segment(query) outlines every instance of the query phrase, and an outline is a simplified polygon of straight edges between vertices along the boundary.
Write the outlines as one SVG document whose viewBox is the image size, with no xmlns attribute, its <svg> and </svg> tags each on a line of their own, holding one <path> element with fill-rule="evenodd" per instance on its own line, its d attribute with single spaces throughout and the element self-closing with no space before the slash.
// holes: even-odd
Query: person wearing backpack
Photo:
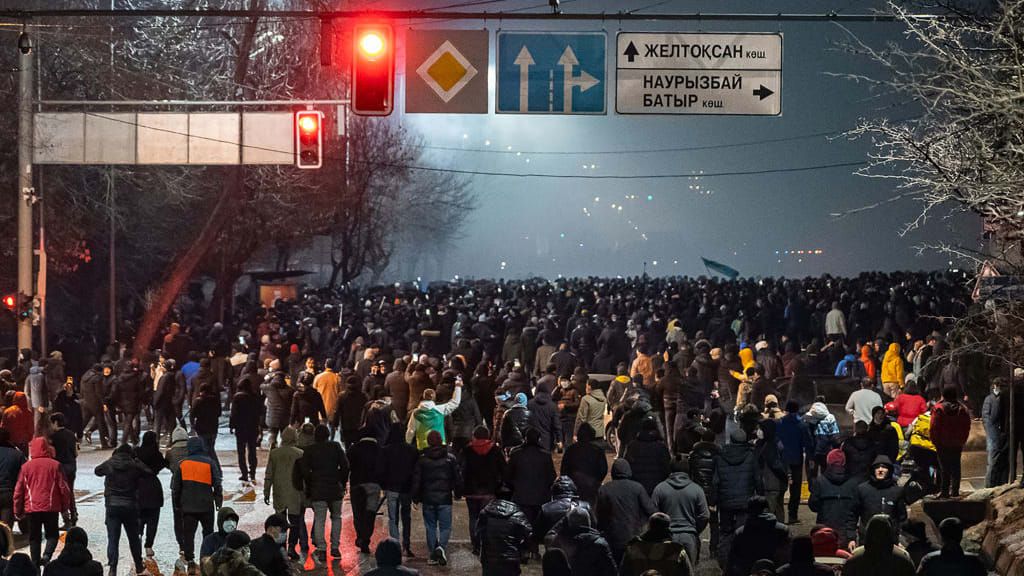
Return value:
<svg viewBox="0 0 1024 576">
<path fill-rule="evenodd" d="M 966 407 L 959 401 L 957 387 L 948 385 L 942 392 L 943 401 L 934 407 L 931 420 L 930 437 L 936 448 L 940 472 L 940 498 L 958 497 L 961 478 L 961 455 L 969 434 L 971 425 L 971 417 Z"/>
</svg>

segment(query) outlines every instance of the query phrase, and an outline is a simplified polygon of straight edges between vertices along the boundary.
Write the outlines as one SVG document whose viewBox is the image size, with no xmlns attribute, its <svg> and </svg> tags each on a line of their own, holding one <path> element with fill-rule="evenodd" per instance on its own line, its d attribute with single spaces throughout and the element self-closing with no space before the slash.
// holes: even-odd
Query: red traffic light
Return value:
<svg viewBox="0 0 1024 576">
<path fill-rule="evenodd" d="M 387 24 L 356 24 L 354 31 L 354 43 L 352 57 L 351 91 L 352 112 L 359 115 L 380 116 L 388 116 L 393 111 L 394 79 L 394 56 L 393 29 Z"/>
<path fill-rule="evenodd" d="M 3 297 L 3 304 L 7 309 L 12 311 L 16 309 L 17 301 L 16 296 L 12 295 L 7 295 Z"/>
<path fill-rule="evenodd" d="M 295 143 L 296 167 L 303 169 L 314 169 L 322 167 L 322 112 L 310 110 L 296 112 L 295 119 Z"/>
</svg>

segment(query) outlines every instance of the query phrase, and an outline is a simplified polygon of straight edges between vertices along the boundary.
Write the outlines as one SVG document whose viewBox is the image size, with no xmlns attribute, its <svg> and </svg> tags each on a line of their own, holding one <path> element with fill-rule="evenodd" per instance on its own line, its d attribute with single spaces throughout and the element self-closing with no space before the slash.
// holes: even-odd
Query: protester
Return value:
<svg viewBox="0 0 1024 576">
<path fill-rule="evenodd" d="M 949 386 L 942 390 L 942 401 L 933 408 L 931 422 L 930 437 L 935 446 L 938 459 L 940 475 L 940 498 L 959 497 L 961 478 L 961 460 L 963 448 L 969 436 L 971 424 L 971 417 L 966 407 L 959 401 L 957 387 Z"/>
<path fill-rule="evenodd" d="M 379 462 L 381 448 L 369 429 L 364 428 L 360 431 L 362 436 L 349 450 L 348 455 L 350 466 L 350 501 L 356 537 L 355 544 L 361 553 L 370 554 L 370 544 L 374 528 L 376 514 L 381 502 L 381 480 L 379 474 Z"/>
<path fill-rule="evenodd" d="M 608 406 L 604 391 L 594 379 L 587 382 L 586 392 L 580 403 L 575 424 L 577 440 L 579 442 L 580 430 L 583 424 L 588 424 L 594 437 L 589 441 L 597 440 L 603 442 L 605 438 L 605 424 L 604 415 Z"/>
<path fill-rule="evenodd" d="M 827 458 L 827 465 L 823 472 L 817 476 L 811 484 L 808 505 L 810 510 L 817 513 L 817 524 L 830 528 L 837 537 L 840 546 L 845 547 L 856 535 L 847 533 L 849 519 L 853 511 L 858 488 L 862 479 L 847 475 L 845 454 L 842 450 L 832 449 Z"/>
<path fill-rule="evenodd" d="M 789 400 L 786 405 L 786 414 L 781 418 L 776 426 L 776 435 L 782 447 L 782 462 L 788 469 L 789 496 L 786 523 L 795 524 L 799 522 L 798 514 L 804 473 L 805 461 L 813 457 L 813 448 L 811 435 L 799 413 L 800 405 L 797 401 Z"/>
<path fill-rule="evenodd" d="M 195 532 L 197 527 L 201 526 L 204 539 L 214 532 L 214 510 L 221 508 L 223 499 L 221 470 L 207 453 L 205 441 L 198 437 L 192 437 L 187 440 L 188 455 L 178 463 L 171 466 L 173 472 L 171 484 L 172 503 L 176 510 L 180 510 L 182 519 L 181 542 L 185 559 L 188 563 L 188 569 L 191 574 L 196 571 L 195 554 Z"/>
<path fill-rule="evenodd" d="M 421 504 L 426 533 L 427 548 L 431 552 L 427 564 L 447 566 L 447 547 L 451 531 L 453 495 L 462 494 L 462 478 L 455 457 L 448 452 L 443 443 L 441 433 L 432 429 L 427 435 L 428 448 L 418 460 L 413 472 L 412 481 L 412 493 L 413 501 Z"/>
<path fill-rule="evenodd" d="M 285 515 L 275 513 L 269 516 L 264 523 L 264 534 L 250 542 L 250 563 L 266 576 L 273 575 L 286 576 L 292 572 L 284 554 L 284 546 L 287 540 L 289 523 Z"/>
<path fill-rule="evenodd" d="M 671 475 L 654 489 L 651 499 L 651 504 L 656 511 L 667 514 L 671 522 L 670 527 L 673 541 L 683 545 L 690 561 L 695 564 L 699 562 L 701 549 L 700 536 L 709 522 L 710 515 L 704 490 L 697 484 L 691 480 L 687 472 L 690 464 L 684 460 L 678 460 L 673 463 Z"/>
<path fill-rule="evenodd" d="M 0 523 L 8 527 L 13 526 L 15 517 L 13 499 L 15 488 L 19 478 L 20 471 L 26 460 L 24 453 L 10 443 L 10 434 L 6 429 L 0 428 Z"/>
<path fill-rule="evenodd" d="M 844 565 L 842 571 L 843 576 L 877 576 L 881 574 L 888 576 L 910 576 L 915 574 L 915 568 L 908 555 L 904 550 L 895 544 L 896 534 L 893 525 L 888 516 L 880 514 L 874 516 L 867 522 L 865 530 L 864 545 L 854 550 L 851 557 Z"/>
<path fill-rule="evenodd" d="M 598 531 L 590 526 L 591 518 L 587 512 L 579 507 L 569 511 L 565 519 L 548 537 L 548 547 L 560 548 L 567 554 L 572 576 L 613 576 L 617 573 L 616 565 L 607 542 Z"/>
<path fill-rule="evenodd" d="M 777 521 L 776 517 L 768 511 L 768 502 L 763 496 L 754 496 L 749 499 L 744 524 L 736 530 L 730 549 L 727 566 L 725 570 L 726 576 L 743 576 L 750 573 L 755 563 L 762 559 L 772 560 L 777 566 L 789 557 L 789 532 L 785 525 Z"/>
<path fill-rule="evenodd" d="M 651 571 L 663 576 L 690 576 L 693 572 L 692 564 L 683 545 L 673 540 L 670 528 L 671 520 L 666 514 L 658 512 L 651 515 L 647 523 L 647 529 L 629 542 L 619 569 L 620 576 L 640 576 L 649 575 Z"/>
<path fill-rule="evenodd" d="M 313 444 L 304 448 L 299 465 L 305 491 L 305 500 L 313 510 L 314 516 L 312 538 L 315 549 L 313 556 L 315 562 L 322 565 L 327 563 L 327 544 L 325 540 L 326 519 L 329 513 L 331 522 L 330 543 L 331 557 L 337 561 L 341 560 L 340 542 L 342 511 L 342 503 L 349 474 L 349 463 L 344 450 L 337 442 L 329 440 L 330 430 L 325 424 L 319 424 L 315 428 Z"/>
<path fill-rule="evenodd" d="M 927 402 L 924 397 L 919 394 L 918 388 L 915 382 L 912 381 L 907 384 L 902 393 L 897 396 L 894 401 L 897 412 L 897 423 L 905 429 L 909 426 L 912 421 L 927 410 Z"/>
<path fill-rule="evenodd" d="M 13 497 L 14 517 L 27 520 L 29 531 L 29 544 L 32 562 L 37 567 L 50 561 L 56 547 L 58 536 L 58 521 L 59 515 L 70 509 L 73 497 L 58 463 L 54 458 L 53 448 L 43 436 L 32 439 L 29 449 L 29 461 L 21 466 Z M 42 551 L 42 535 L 45 528 L 46 546 Z"/>
<path fill-rule="evenodd" d="M 94 472 L 98 477 L 104 477 L 104 489 L 108 545 L 107 550 L 108 566 L 112 572 L 116 572 L 119 556 L 119 544 L 122 528 L 127 536 L 131 554 L 137 574 L 146 570 L 143 564 L 138 496 L 146 478 L 154 473 L 134 457 L 132 449 L 128 444 L 121 444 L 113 453 L 111 458 L 97 466 Z"/>
<path fill-rule="evenodd" d="M 162 470 L 169 467 L 168 461 L 159 450 L 157 434 L 153 431 L 148 431 L 143 434 L 141 444 L 135 451 L 134 457 L 150 472 L 140 479 L 138 494 L 139 510 L 140 533 L 145 535 L 144 547 L 148 558 L 153 558 L 155 554 L 153 548 L 159 522 L 160 513 L 164 500 L 163 486 L 158 476 Z"/>
<path fill-rule="evenodd" d="M 489 430 L 483 426 L 478 426 L 473 433 L 473 440 L 462 449 L 459 458 L 459 464 L 464 484 L 464 496 L 467 508 L 472 549 L 475 556 L 481 553 L 481 541 L 477 530 L 478 520 L 481 512 L 496 496 L 503 480 L 506 462 L 501 448 L 491 441 Z"/>
<path fill-rule="evenodd" d="M 50 443 L 54 450 L 55 458 L 58 462 L 69 488 L 70 492 L 74 493 L 75 482 L 77 471 L 78 443 L 74 432 L 65 427 L 65 417 L 63 413 L 55 412 L 49 418 L 52 430 L 49 435 Z M 77 508 L 73 498 L 71 505 L 64 517 L 64 529 L 73 526 L 77 523 Z"/>
<path fill-rule="evenodd" d="M 857 487 L 847 527 L 847 536 L 852 540 L 856 537 L 857 542 L 864 542 L 868 521 L 877 515 L 882 514 L 887 516 L 893 529 L 898 531 L 907 517 L 906 502 L 903 487 L 899 485 L 893 475 L 893 463 L 885 456 L 878 456 L 872 466 L 870 478 Z"/>
<path fill-rule="evenodd" d="M 401 536 L 402 550 L 406 557 L 413 557 L 410 541 L 411 535 L 412 474 L 420 455 L 414 446 L 405 441 L 404 427 L 401 422 L 394 422 L 391 426 L 386 444 L 381 451 L 379 476 L 387 503 L 389 536 L 397 542 Z M 399 531 L 399 521 L 401 521 L 401 535 Z"/>
<path fill-rule="evenodd" d="M 245 532 L 235 531 L 228 535 L 225 541 L 225 545 L 203 561 L 201 576 L 223 576 L 229 574 L 233 576 L 265 576 L 258 569 L 249 562 L 250 552 L 250 538 Z"/>
<path fill-rule="evenodd" d="M 243 483 L 256 483 L 257 458 L 256 452 L 260 430 L 259 422 L 262 405 L 261 399 L 255 390 L 254 384 L 247 379 L 239 382 L 238 390 L 232 398 L 229 420 L 229 432 L 235 435 L 236 441 L 237 459 Z"/>
<path fill-rule="evenodd" d="M 451 401 L 441 404 L 435 404 L 436 392 L 431 389 L 424 390 L 421 401 L 416 409 L 411 414 L 406 432 L 406 441 L 410 443 L 414 441 L 417 449 L 422 450 L 427 448 L 427 437 L 431 431 L 437 431 L 443 445 L 445 441 L 444 422 L 445 417 L 452 413 L 460 404 L 462 396 L 462 386 L 461 379 L 456 381 L 456 386 Z"/>
<path fill-rule="evenodd" d="M 85 530 L 79 527 L 72 527 L 67 533 L 64 540 L 64 546 L 58 557 L 46 565 L 43 576 L 103 576 L 103 567 L 98 561 L 94 560 L 92 555 L 88 548 L 88 536 Z M 109 576 L 116 576 L 116 563 L 110 566 Z M 144 569 L 136 572 L 140 576 L 148 575 L 149 572 Z"/>
<path fill-rule="evenodd" d="M 813 545 L 810 537 L 797 537 L 792 540 L 789 563 L 779 567 L 776 572 L 777 576 L 834 576 L 834 571 L 828 566 L 815 562 L 815 554 Z"/>
<path fill-rule="evenodd" d="M 380 541 L 375 551 L 375 556 L 377 567 L 366 573 L 366 576 L 418 576 L 419 572 L 415 570 L 402 566 L 402 550 L 397 540 L 393 538 L 389 538 Z"/>
<path fill-rule="evenodd" d="M 986 435 L 986 443 L 987 461 L 985 487 L 993 487 L 1007 483 L 1009 474 L 1008 417 L 1008 401 L 1005 395 L 1004 379 L 996 378 L 993 382 L 989 393 L 983 402 L 982 417 Z"/>
<path fill-rule="evenodd" d="M 723 571 L 726 567 L 735 531 L 746 521 L 749 498 L 764 491 L 761 476 L 758 472 L 757 459 L 753 447 L 748 443 L 746 434 L 738 428 L 730 434 L 730 443 L 724 446 L 716 458 L 711 501 L 717 502 L 721 535 L 718 550 L 718 562 Z"/>
<path fill-rule="evenodd" d="M 526 544 L 531 537 L 532 527 L 526 516 L 518 506 L 510 500 L 509 492 L 501 492 L 480 511 L 477 524 L 472 528 L 476 533 L 483 576 L 517 576 L 521 573 L 520 558 Z"/>
<path fill-rule="evenodd" d="M 573 479 L 582 498 L 588 502 L 595 503 L 598 490 L 608 472 L 608 466 L 604 448 L 600 445 L 593 429 L 589 423 L 582 423 L 577 432 L 577 441 L 567 448 L 562 459 L 560 473 Z"/>
<path fill-rule="evenodd" d="M 568 476 L 559 476 L 550 488 L 551 500 L 541 506 L 541 510 L 536 519 L 532 524 L 536 544 L 542 543 L 545 537 L 557 524 L 563 520 L 570 510 L 578 508 L 585 510 L 590 516 L 593 522 L 596 517 L 592 508 L 587 502 L 580 500 L 575 484 Z"/>
<path fill-rule="evenodd" d="M 304 516 L 305 507 L 303 503 L 304 497 L 301 487 L 295 484 L 296 477 L 302 477 L 299 463 L 304 452 L 296 446 L 297 433 L 295 428 L 289 426 L 281 432 L 281 445 L 271 451 L 268 457 L 264 482 L 264 502 L 269 505 L 272 497 L 275 514 L 285 517 L 288 521 L 286 554 L 289 560 L 305 562 L 308 555 L 308 538 Z M 298 543 L 302 553 L 301 557 L 294 549 Z"/>
<path fill-rule="evenodd" d="M 617 562 L 621 562 L 629 541 L 642 530 L 649 519 L 656 510 L 642 484 L 634 480 L 629 462 L 623 459 L 615 459 L 611 469 L 611 481 L 602 485 L 598 492 L 595 510 L 598 530 L 602 533 L 609 543 L 613 556 Z"/>
<path fill-rule="evenodd" d="M 200 555 L 200 561 L 201 563 L 225 545 L 227 537 L 238 528 L 239 517 L 232 507 L 225 506 L 218 509 L 217 514 L 216 523 L 217 529 L 212 533 L 204 537 L 201 544 Z"/>
<path fill-rule="evenodd" d="M 874 389 L 874 381 L 870 378 L 862 378 L 860 388 L 851 394 L 845 406 L 846 410 L 853 418 L 855 423 L 858 422 L 870 423 L 872 411 L 876 406 L 881 407 L 883 404 L 881 397 Z"/>
</svg>

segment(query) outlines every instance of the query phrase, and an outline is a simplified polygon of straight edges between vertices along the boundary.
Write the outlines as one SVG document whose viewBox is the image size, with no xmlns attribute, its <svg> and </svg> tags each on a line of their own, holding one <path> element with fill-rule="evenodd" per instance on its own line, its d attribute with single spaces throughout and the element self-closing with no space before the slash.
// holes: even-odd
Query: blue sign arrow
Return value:
<svg viewBox="0 0 1024 576">
<path fill-rule="evenodd" d="M 581 114 L 606 114 L 606 34 L 602 32 L 594 33 L 543 33 L 499 32 L 497 36 L 497 102 L 496 109 L 498 113 Z"/>
</svg>

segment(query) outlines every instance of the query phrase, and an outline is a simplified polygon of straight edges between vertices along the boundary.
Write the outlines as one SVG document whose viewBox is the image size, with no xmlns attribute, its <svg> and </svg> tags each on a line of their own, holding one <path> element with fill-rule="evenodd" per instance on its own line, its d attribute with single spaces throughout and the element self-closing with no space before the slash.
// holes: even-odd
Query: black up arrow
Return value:
<svg viewBox="0 0 1024 576">
<path fill-rule="evenodd" d="M 639 53 L 633 42 L 631 41 L 625 50 L 624 55 L 628 57 L 628 62 L 634 62 L 635 58 Z"/>
<path fill-rule="evenodd" d="M 774 92 L 761 84 L 760 87 L 753 91 L 753 95 L 758 96 L 759 100 L 763 100 L 768 97 L 775 93 Z"/>
</svg>

